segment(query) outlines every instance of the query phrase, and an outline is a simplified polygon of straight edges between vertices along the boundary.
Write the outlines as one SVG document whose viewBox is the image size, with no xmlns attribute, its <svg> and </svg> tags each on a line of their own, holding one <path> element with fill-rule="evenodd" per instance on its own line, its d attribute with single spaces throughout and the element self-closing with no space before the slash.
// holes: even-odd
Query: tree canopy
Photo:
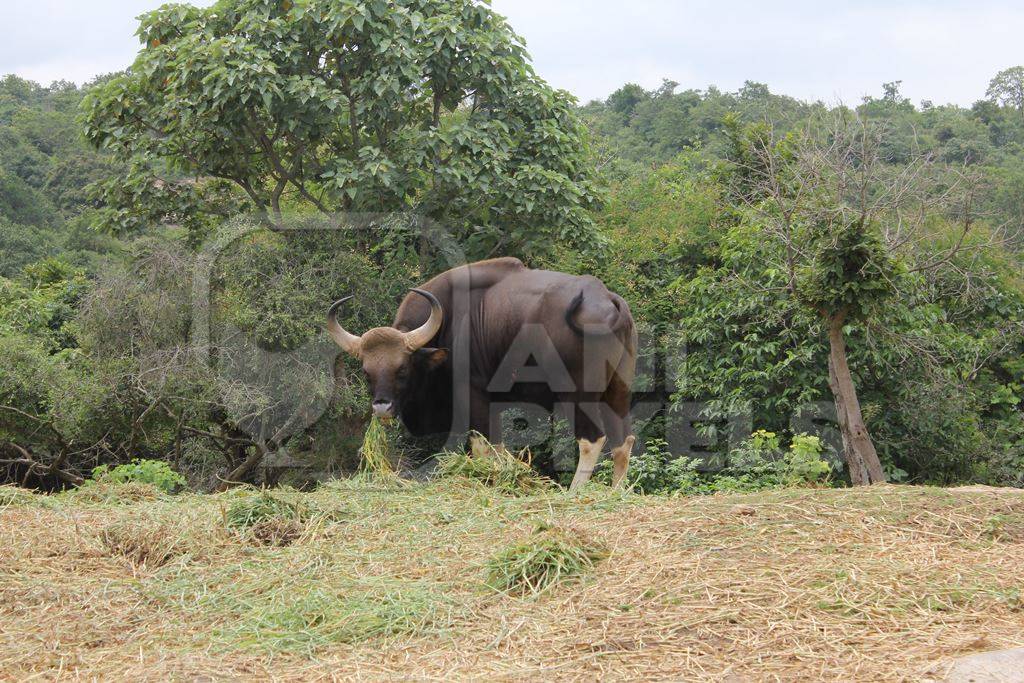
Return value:
<svg viewBox="0 0 1024 683">
<path fill-rule="evenodd" d="M 145 46 L 129 70 L 92 91 L 85 104 L 87 139 L 125 161 L 127 173 L 109 182 L 106 195 L 124 194 L 117 203 L 128 204 L 158 184 L 169 192 L 214 178 L 237 186 L 255 211 L 277 221 L 287 208 L 339 211 L 413 211 L 444 224 L 477 253 L 542 245 L 553 239 L 578 242 L 593 237 L 588 209 L 596 199 L 591 170 L 585 162 L 583 131 L 568 93 L 552 90 L 530 67 L 521 39 L 488 6 L 469 0 L 330 1 L 326 0 L 225 0 L 208 9 L 169 4 L 142 17 L 139 35 Z"/>
</svg>

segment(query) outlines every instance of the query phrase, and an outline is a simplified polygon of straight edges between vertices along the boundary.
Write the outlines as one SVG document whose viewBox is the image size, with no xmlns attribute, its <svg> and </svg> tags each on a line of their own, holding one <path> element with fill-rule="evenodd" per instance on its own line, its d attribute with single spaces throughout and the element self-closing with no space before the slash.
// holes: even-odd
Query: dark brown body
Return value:
<svg viewBox="0 0 1024 683">
<path fill-rule="evenodd" d="M 614 450 L 630 436 L 629 410 L 636 355 L 636 330 L 628 305 L 596 278 L 528 268 L 515 258 L 500 258 L 459 267 L 435 277 L 420 288 L 434 295 L 444 308 L 444 322 L 427 346 L 449 350 L 447 362 L 414 372 L 398 401 L 398 415 L 413 434 L 476 431 L 496 442 L 501 439 L 497 415 L 503 406 L 526 404 L 552 411 L 571 421 L 576 437 L 593 443 L 606 436 L 601 445 Z M 405 332 L 422 326 L 430 315 L 430 304 L 424 297 L 409 294 L 398 309 L 393 328 Z"/>
</svg>

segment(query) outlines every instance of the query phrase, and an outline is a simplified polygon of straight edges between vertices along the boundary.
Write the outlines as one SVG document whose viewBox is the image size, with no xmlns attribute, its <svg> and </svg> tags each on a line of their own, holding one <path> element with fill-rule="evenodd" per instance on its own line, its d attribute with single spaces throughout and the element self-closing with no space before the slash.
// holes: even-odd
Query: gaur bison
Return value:
<svg viewBox="0 0 1024 683">
<path fill-rule="evenodd" d="M 579 446 L 579 459 L 571 489 L 586 483 L 606 446 L 613 456 L 613 483 L 620 485 L 626 472 L 633 443 L 629 415 L 637 347 L 635 325 L 627 303 L 594 277 L 531 269 L 515 258 L 499 258 L 458 267 L 441 274 L 406 296 L 391 326 L 372 329 L 359 336 L 346 331 L 337 320 L 338 311 L 351 296 L 334 303 L 328 314 L 328 332 L 342 349 L 360 360 L 369 383 L 374 415 L 386 419 L 398 417 L 413 435 L 475 431 L 493 441 L 500 441 L 500 412 L 511 406 L 532 406 L 570 420 Z"/>
</svg>

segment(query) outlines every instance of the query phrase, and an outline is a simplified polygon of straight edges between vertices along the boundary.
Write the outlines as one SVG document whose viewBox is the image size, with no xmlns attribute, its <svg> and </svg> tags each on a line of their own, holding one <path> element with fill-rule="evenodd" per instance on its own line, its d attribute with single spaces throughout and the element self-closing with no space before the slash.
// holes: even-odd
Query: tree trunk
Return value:
<svg viewBox="0 0 1024 683">
<path fill-rule="evenodd" d="M 829 369 L 829 384 L 834 396 L 844 449 L 844 458 L 848 466 L 852 484 L 858 486 L 885 482 L 885 477 L 874 446 L 864 422 L 854 383 L 849 369 L 843 327 L 845 316 L 840 315 L 829 318 L 829 338 L 830 346 Z"/>
</svg>

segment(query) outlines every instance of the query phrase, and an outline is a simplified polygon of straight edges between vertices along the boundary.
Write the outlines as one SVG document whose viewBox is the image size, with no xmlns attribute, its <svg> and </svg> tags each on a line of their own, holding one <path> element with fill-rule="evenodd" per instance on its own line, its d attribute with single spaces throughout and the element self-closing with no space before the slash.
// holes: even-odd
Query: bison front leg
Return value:
<svg viewBox="0 0 1024 683">
<path fill-rule="evenodd" d="M 504 445 L 502 441 L 492 442 L 486 437 L 478 433 L 474 433 L 469 436 L 470 450 L 471 455 L 475 458 L 493 458 L 504 449 Z"/>
<path fill-rule="evenodd" d="M 595 442 L 591 442 L 583 438 L 579 439 L 579 458 L 577 468 L 570 486 L 570 491 L 574 491 L 588 482 L 591 476 L 599 458 L 607 438 L 606 436 L 602 436 Z"/>
<path fill-rule="evenodd" d="M 635 440 L 635 435 L 629 435 L 621 445 L 612 449 L 613 467 L 613 486 L 617 488 L 621 486 L 628 468 L 631 453 Z"/>
</svg>

